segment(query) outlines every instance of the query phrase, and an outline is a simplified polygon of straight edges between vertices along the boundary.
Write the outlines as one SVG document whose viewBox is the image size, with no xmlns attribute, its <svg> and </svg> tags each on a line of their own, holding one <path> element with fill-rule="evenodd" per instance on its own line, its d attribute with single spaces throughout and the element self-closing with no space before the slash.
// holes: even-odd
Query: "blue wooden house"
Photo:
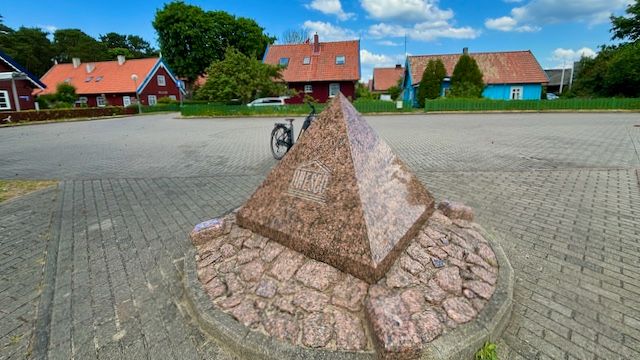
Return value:
<svg viewBox="0 0 640 360">
<path fill-rule="evenodd" d="M 506 100 L 541 100 L 542 86 L 549 81 L 544 71 L 532 53 L 528 50 L 525 51 L 468 53 L 471 57 L 475 59 L 482 73 L 485 86 L 483 93 L 483 98 Z M 441 96 L 446 97 L 450 87 L 450 78 L 454 68 L 462 54 L 428 55 L 408 56 L 406 60 L 405 74 L 403 85 L 403 100 L 412 102 L 417 105 L 416 93 L 424 71 L 429 60 L 440 59 L 444 63 L 447 75 L 443 80 L 441 86 Z M 467 48 L 462 52 L 467 53 Z"/>
</svg>

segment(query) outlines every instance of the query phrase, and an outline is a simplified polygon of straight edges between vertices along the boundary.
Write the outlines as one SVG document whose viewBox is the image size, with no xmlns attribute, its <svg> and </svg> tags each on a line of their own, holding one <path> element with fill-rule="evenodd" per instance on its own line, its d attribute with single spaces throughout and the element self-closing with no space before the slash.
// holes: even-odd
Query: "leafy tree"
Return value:
<svg viewBox="0 0 640 360">
<path fill-rule="evenodd" d="M 209 76 L 206 82 L 195 94 L 196 99 L 220 102 L 227 102 L 233 99 L 238 99 L 243 103 L 247 103 L 256 97 L 275 96 L 286 94 L 287 89 L 282 80 L 281 67 L 265 64 L 230 47 L 226 50 L 224 60 L 214 61 L 207 70 L 207 74 L 215 74 L 215 76 Z"/>
<path fill-rule="evenodd" d="M 77 57 L 84 61 L 96 61 L 109 60 L 109 56 L 105 45 L 97 40 L 78 29 L 59 29 L 54 32 L 54 37 L 53 46 L 56 53 L 57 60 L 61 62 L 71 62 L 72 58 Z"/>
<path fill-rule="evenodd" d="M 603 87 L 606 95 L 613 96 L 640 97 L 640 42 L 633 42 L 620 47 L 613 55 L 608 63 L 608 69 L 604 77 Z"/>
<path fill-rule="evenodd" d="M 0 48 L 28 70 L 37 76 L 41 76 L 51 67 L 55 53 L 53 48 L 47 36 L 47 32 L 43 31 L 42 29 L 21 27 L 16 31 L 12 31 L 6 34 L 0 35 Z"/>
<path fill-rule="evenodd" d="M 388 89 L 389 94 L 394 101 L 398 100 L 399 97 L 402 91 L 402 90 L 399 86 L 395 85 Z"/>
<path fill-rule="evenodd" d="M 446 69 L 441 59 L 432 60 L 432 58 L 427 64 L 418 88 L 417 95 L 419 106 L 421 108 L 425 106 L 425 99 L 435 99 L 439 97 L 441 92 L 441 84 L 446 75 Z"/>
<path fill-rule="evenodd" d="M 308 35 L 305 30 L 299 29 L 289 29 L 285 30 L 280 38 L 280 43 L 285 44 L 299 44 L 303 43 L 308 40 Z"/>
<path fill-rule="evenodd" d="M 0 16 L 0 36 L 4 34 L 7 34 L 13 32 L 13 29 L 12 29 L 4 24 L 3 16 L 1 14 Z"/>
<path fill-rule="evenodd" d="M 576 71 L 575 79 L 571 90 L 564 95 L 571 97 L 574 96 L 582 97 L 607 96 L 607 91 L 604 87 L 605 80 L 604 80 L 609 68 L 609 63 L 611 59 L 615 54 L 617 50 L 617 46 L 602 46 L 598 54 L 595 58 L 591 58 L 583 57 L 575 67 Z"/>
<path fill-rule="evenodd" d="M 76 88 L 72 85 L 67 83 L 59 83 L 56 88 L 56 99 L 61 102 L 70 103 L 74 103 L 77 98 L 76 92 Z"/>
<path fill-rule="evenodd" d="M 248 56 L 258 59 L 262 57 L 268 44 L 272 43 L 275 39 L 264 34 L 263 29 L 253 20 L 245 18 L 237 18 L 223 11 L 217 11 L 207 12 L 197 6 L 186 4 L 182 1 L 175 1 L 164 5 L 162 9 L 157 11 L 153 24 L 158 34 L 158 39 L 163 56 L 179 76 L 186 77 L 192 82 L 200 75 L 204 74 L 206 68 L 213 62 L 224 58 L 226 48 L 231 46 Z"/>
<path fill-rule="evenodd" d="M 356 83 L 355 93 L 355 97 L 358 99 L 374 99 L 373 95 L 369 89 L 368 85 L 360 82 Z"/>
<path fill-rule="evenodd" d="M 157 55 L 157 51 L 151 47 L 149 43 L 139 36 L 135 35 L 127 35 L 111 32 L 100 36 L 100 40 L 108 50 L 110 58 L 113 59 L 117 57 L 117 55 L 124 55 L 128 58 L 141 58 L 155 56 Z"/>
<path fill-rule="evenodd" d="M 640 39 L 640 0 L 636 0 L 635 4 L 629 4 L 626 10 L 627 16 L 611 16 L 610 18 L 612 25 L 611 32 L 613 33 L 612 40 L 618 39 L 622 40 L 627 39 L 634 41 Z"/>
<path fill-rule="evenodd" d="M 451 79 L 451 91 L 450 93 L 452 97 L 471 98 L 478 98 L 482 97 L 482 92 L 484 88 L 483 75 L 474 59 L 467 54 L 463 54 L 454 68 Z"/>
</svg>

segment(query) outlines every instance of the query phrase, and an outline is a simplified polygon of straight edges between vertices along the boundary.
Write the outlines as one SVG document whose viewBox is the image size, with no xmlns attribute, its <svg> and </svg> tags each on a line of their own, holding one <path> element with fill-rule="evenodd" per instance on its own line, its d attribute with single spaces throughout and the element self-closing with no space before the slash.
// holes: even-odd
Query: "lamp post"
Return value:
<svg viewBox="0 0 640 360">
<path fill-rule="evenodd" d="M 131 77 L 132 81 L 133 80 L 135 88 L 135 92 L 137 101 L 138 109 L 139 114 L 142 114 L 142 110 L 139 96 L 137 86 L 137 82 L 138 78 L 137 74 L 132 74 Z"/>
</svg>

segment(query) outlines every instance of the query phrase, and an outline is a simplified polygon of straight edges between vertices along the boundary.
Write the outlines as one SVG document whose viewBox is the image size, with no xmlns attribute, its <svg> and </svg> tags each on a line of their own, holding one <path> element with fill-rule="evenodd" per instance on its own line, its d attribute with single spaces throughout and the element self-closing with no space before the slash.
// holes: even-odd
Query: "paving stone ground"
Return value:
<svg viewBox="0 0 640 360">
<path fill-rule="evenodd" d="M 0 178 L 62 178 L 60 188 L 46 190 L 0 205 L 0 358 L 181 358 L 230 358 L 220 347 L 203 336 L 182 308 L 175 261 L 181 259 L 189 245 L 187 234 L 195 223 L 223 213 L 241 204 L 256 188 L 274 163 L 268 151 L 268 133 L 276 119 L 174 119 L 166 115 L 0 129 Z M 515 269 L 514 314 L 499 346 L 503 359 L 640 359 L 640 156 L 640 115 L 628 113 L 602 114 L 526 114 L 402 116 L 370 117 L 370 122 L 409 165 L 438 199 L 446 197 L 474 206 L 480 223 L 497 234 Z"/>
</svg>

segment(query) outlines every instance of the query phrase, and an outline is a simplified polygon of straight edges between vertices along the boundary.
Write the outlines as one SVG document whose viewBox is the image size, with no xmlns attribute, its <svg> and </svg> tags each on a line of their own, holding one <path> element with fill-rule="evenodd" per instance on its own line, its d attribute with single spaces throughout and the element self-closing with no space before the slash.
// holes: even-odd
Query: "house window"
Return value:
<svg viewBox="0 0 640 360">
<path fill-rule="evenodd" d="M 158 86 L 166 86 L 166 80 L 164 75 L 158 75 L 157 78 L 157 82 Z"/>
<path fill-rule="evenodd" d="M 310 59 L 311 61 L 310 57 L 306 56 L 305 56 L 303 60 L 303 64 L 306 65 L 310 64 Z"/>
<path fill-rule="evenodd" d="M 312 85 L 308 84 L 306 85 L 304 85 L 304 92 L 307 93 L 311 93 L 313 92 L 313 88 Z"/>
<path fill-rule="evenodd" d="M 157 103 L 157 99 L 156 95 L 149 95 L 148 98 L 148 105 L 151 106 L 155 106 Z"/>
<path fill-rule="evenodd" d="M 90 76 L 86 78 L 85 81 L 86 82 L 90 82 L 93 78 L 94 77 Z"/>
<path fill-rule="evenodd" d="M 11 109 L 11 105 L 9 97 L 8 91 L 0 90 L 0 110 L 9 110 Z"/>
<path fill-rule="evenodd" d="M 345 64 L 345 56 L 343 55 L 338 55 L 340 56 L 336 56 L 336 62 L 335 60 L 336 65 L 341 65 Z"/>
<path fill-rule="evenodd" d="M 95 82 L 100 82 L 103 78 L 103 76 L 97 76 L 95 80 Z"/>
<path fill-rule="evenodd" d="M 329 97 L 334 97 L 339 93 L 340 89 L 340 84 L 338 83 L 331 83 L 329 86 Z"/>
<path fill-rule="evenodd" d="M 87 104 L 88 100 L 88 98 L 83 96 L 78 98 L 78 102 L 81 104 Z"/>
<path fill-rule="evenodd" d="M 510 99 L 513 100 L 522 100 L 523 92 L 523 87 L 519 86 L 513 86 L 515 87 L 511 87 L 511 94 Z"/>
<path fill-rule="evenodd" d="M 99 96 L 96 98 L 96 102 L 98 107 L 102 107 L 106 106 L 106 101 L 105 97 L 101 96 Z"/>
<path fill-rule="evenodd" d="M 174 101 L 178 100 L 177 99 L 175 95 L 169 95 L 169 98 Z"/>
<path fill-rule="evenodd" d="M 123 106 L 126 107 L 131 105 L 131 97 L 129 96 L 123 96 Z"/>
<path fill-rule="evenodd" d="M 280 58 L 279 61 L 279 65 L 282 66 L 287 67 L 289 62 L 289 58 Z"/>
</svg>

